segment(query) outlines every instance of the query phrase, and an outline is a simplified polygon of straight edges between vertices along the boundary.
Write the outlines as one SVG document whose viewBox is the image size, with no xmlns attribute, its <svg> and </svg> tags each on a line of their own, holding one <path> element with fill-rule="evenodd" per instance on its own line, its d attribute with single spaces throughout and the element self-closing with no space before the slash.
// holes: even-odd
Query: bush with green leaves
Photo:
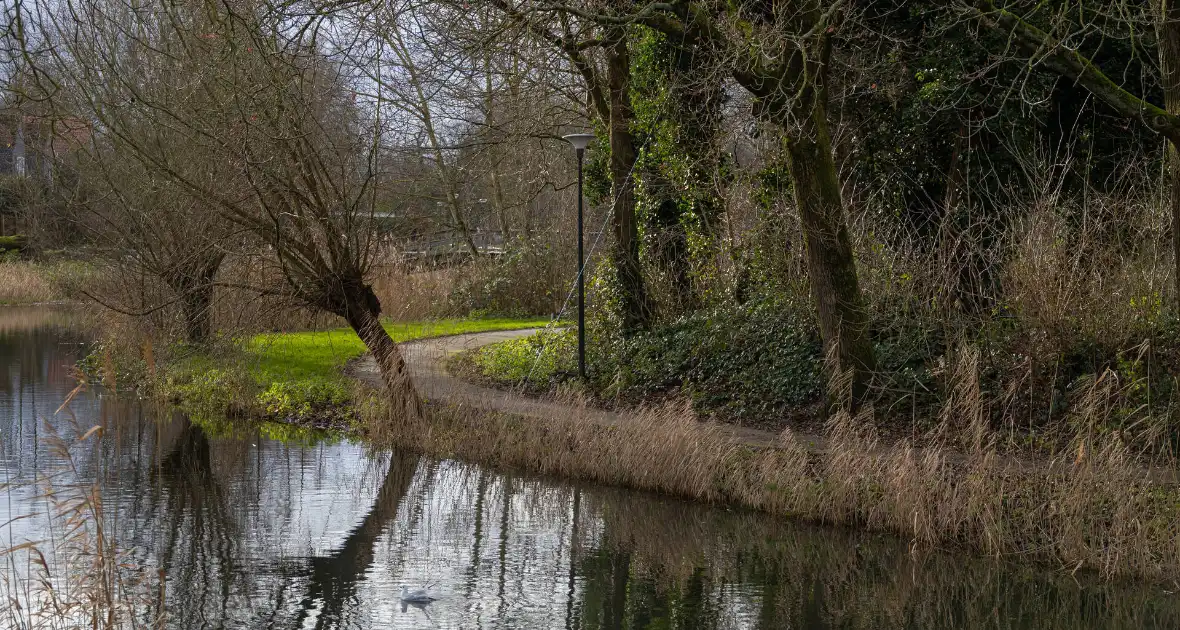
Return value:
<svg viewBox="0 0 1180 630">
<path fill-rule="evenodd" d="M 698 411 L 739 419 L 775 419 L 790 408 L 810 405 L 822 397 L 824 390 L 821 344 L 813 321 L 803 312 L 774 299 L 744 305 L 727 305 L 695 312 L 658 329 L 617 340 L 611 352 L 596 366 L 597 380 L 606 386 L 603 393 L 637 399 L 677 389 L 688 394 Z"/>
<path fill-rule="evenodd" d="M 282 419 L 304 419 L 322 416 L 326 414 L 337 415 L 351 400 L 351 395 L 342 379 L 311 377 L 297 380 L 273 382 L 257 396 L 257 402 L 267 416 Z"/>
<path fill-rule="evenodd" d="M 654 330 L 625 337 L 614 335 L 609 326 L 593 323 L 588 341 L 588 357 L 592 387 L 600 396 L 638 402 L 678 390 L 688 394 L 698 411 L 738 419 L 777 419 L 785 410 L 809 405 L 821 399 L 824 389 L 821 346 L 814 323 L 804 312 L 780 301 L 769 300 L 747 305 L 730 305 L 695 312 Z M 504 383 L 546 383 L 576 372 L 576 331 L 573 327 L 483 347 L 472 358 L 482 375 Z"/>
<path fill-rule="evenodd" d="M 211 367 L 207 369 L 193 369 L 167 375 L 163 387 L 163 392 L 167 398 L 178 403 L 180 409 L 196 423 L 220 423 L 228 418 L 247 413 L 239 401 L 249 400 L 250 395 L 242 393 L 255 391 L 256 386 L 250 376 L 243 371 L 232 367 Z"/>
<path fill-rule="evenodd" d="M 527 380 L 536 383 L 545 383 L 562 374 L 574 372 L 577 367 L 576 331 L 572 329 L 548 329 L 529 336 L 483 347 L 476 352 L 473 358 L 475 364 L 483 375 L 498 381 L 517 383 Z"/>
</svg>

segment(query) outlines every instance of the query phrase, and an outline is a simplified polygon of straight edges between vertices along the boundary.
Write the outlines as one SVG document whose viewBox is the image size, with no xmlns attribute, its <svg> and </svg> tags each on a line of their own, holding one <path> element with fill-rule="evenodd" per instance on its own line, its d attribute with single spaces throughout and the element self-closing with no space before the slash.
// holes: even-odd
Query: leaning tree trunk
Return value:
<svg viewBox="0 0 1180 630">
<path fill-rule="evenodd" d="M 1161 79 L 1165 100 L 1165 109 L 1169 114 L 1180 115 L 1180 0 L 1159 0 L 1158 30 Z M 1168 205 L 1172 220 L 1172 228 L 1174 267 L 1174 300 L 1180 306 L 1180 152 L 1174 139 L 1169 139 L 1167 144 L 1166 171 L 1166 186 Z"/>
<path fill-rule="evenodd" d="M 822 337 L 830 357 L 834 356 L 836 363 L 833 367 L 838 373 L 851 372 L 851 402 L 854 407 L 864 399 L 875 365 L 875 357 L 869 334 L 869 318 L 861 293 L 850 239 L 845 220 L 837 169 L 833 156 L 824 107 L 818 102 L 801 121 L 799 133 L 787 141 L 788 168 L 805 236 L 809 277 Z"/>
<path fill-rule="evenodd" d="M 360 288 L 347 293 L 344 317 L 374 358 L 390 398 L 394 417 L 405 422 L 416 421 L 423 417 L 421 402 L 400 349 L 380 323 L 379 315 L 381 310 L 380 302 L 369 285 L 360 283 Z"/>
<path fill-rule="evenodd" d="M 625 331 L 644 329 L 650 324 L 651 311 L 639 262 L 638 224 L 636 218 L 636 202 L 631 170 L 636 160 L 636 152 L 630 126 L 633 115 L 629 96 L 630 64 L 625 31 L 620 27 L 612 27 L 609 32 L 613 43 L 607 49 L 607 65 L 610 118 L 609 123 L 610 169 L 614 202 L 612 216 L 612 225 L 615 237 L 613 260 L 621 295 L 623 327 Z"/>
</svg>

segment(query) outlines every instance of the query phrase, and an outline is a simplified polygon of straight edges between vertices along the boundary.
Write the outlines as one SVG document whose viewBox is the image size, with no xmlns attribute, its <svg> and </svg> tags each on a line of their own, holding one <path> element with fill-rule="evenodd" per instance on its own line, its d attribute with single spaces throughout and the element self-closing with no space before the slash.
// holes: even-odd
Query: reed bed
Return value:
<svg viewBox="0 0 1180 630">
<path fill-rule="evenodd" d="M 1070 455 L 1023 460 L 997 450 L 1001 438 L 981 422 L 972 428 L 964 448 L 961 433 L 946 423 L 915 439 L 885 444 L 872 431 L 871 408 L 856 417 L 837 412 L 827 422 L 820 449 L 786 429 L 774 445 L 751 446 L 734 439 L 720 424 L 700 421 L 683 402 L 640 409 L 621 423 L 604 424 L 575 404 L 566 417 L 541 419 L 480 411 L 480 406 L 433 406 L 429 418 L 410 422 L 390 417 L 379 393 L 365 398 L 359 409 L 370 438 L 380 444 L 505 468 L 647 490 L 713 503 L 724 503 L 814 522 L 897 534 L 917 550 L 952 546 L 991 556 L 1034 560 L 1073 571 L 1093 571 L 1105 577 L 1132 577 L 1163 581 L 1180 579 L 1180 486 L 1153 473 L 1115 434 L 1076 434 Z M 1098 407 L 1076 413 L 1100 413 Z"/>
<path fill-rule="evenodd" d="M 28 261 L 15 260 L 0 262 L 0 304 L 31 304 L 67 300 L 67 295 L 57 278 L 63 271 L 62 265 L 53 265 Z"/>
</svg>

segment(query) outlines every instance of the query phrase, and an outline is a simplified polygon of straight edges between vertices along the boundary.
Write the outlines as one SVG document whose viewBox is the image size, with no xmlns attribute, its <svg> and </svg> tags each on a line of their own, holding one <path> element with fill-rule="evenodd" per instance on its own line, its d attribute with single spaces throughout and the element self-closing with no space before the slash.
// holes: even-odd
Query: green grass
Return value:
<svg viewBox="0 0 1180 630">
<path fill-rule="evenodd" d="M 170 398 L 179 399 L 182 408 L 194 419 L 211 424 L 224 423 L 228 410 L 236 408 L 252 416 L 288 421 L 315 421 L 333 426 L 347 425 L 352 415 L 350 404 L 353 390 L 342 370 L 347 361 L 363 354 L 367 348 L 350 328 L 323 331 L 260 334 L 248 339 L 234 352 L 220 358 L 198 353 L 186 357 L 169 367 L 165 389 Z M 386 329 L 396 342 L 459 334 L 546 326 L 547 319 L 486 318 L 482 319 L 448 319 L 425 322 L 385 323 Z"/>
<path fill-rule="evenodd" d="M 363 354 L 366 350 L 364 344 L 350 328 L 332 330 L 289 333 L 268 333 L 255 336 L 248 342 L 246 347 L 260 381 L 295 380 L 312 377 L 330 378 L 341 376 L 341 370 L 347 361 Z M 396 342 L 460 334 L 539 327 L 545 326 L 550 320 L 540 319 L 487 318 L 483 319 L 446 319 L 424 322 L 386 323 L 385 328 Z"/>
</svg>

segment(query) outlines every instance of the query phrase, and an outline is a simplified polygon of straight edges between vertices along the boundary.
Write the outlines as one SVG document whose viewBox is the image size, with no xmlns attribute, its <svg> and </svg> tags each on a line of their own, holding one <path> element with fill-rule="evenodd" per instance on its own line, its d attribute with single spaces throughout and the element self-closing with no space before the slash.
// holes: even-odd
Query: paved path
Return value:
<svg viewBox="0 0 1180 630">
<path fill-rule="evenodd" d="M 542 329 L 532 329 L 475 333 L 428 339 L 400 344 L 419 392 L 424 398 L 461 406 L 469 406 L 487 411 L 504 412 L 519 416 L 547 419 L 575 415 L 587 421 L 609 426 L 628 421 L 628 414 L 589 407 L 575 406 L 565 403 L 539 399 L 505 390 L 485 386 L 451 375 L 446 368 L 447 360 L 456 354 L 486 345 L 527 336 Z M 738 443 L 757 448 L 772 447 L 779 443 L 779 435 L 773 432 L 719 423 L 719 428 Z M 383 386 L 373 357 L 366 355 L 349 366 L 348 374 L 377 389 Z M 1000 460 L 1004 468 L 1025 471 L 1045 468 L 1049 461 L 1031 460 L 1009 456 L 1001 456 Z M 1177 470 L 1164 467 L 1143 468 L 1144 475 L 1155 483 L 1180 484 Z M 796 433 L 792 436 L 814 453 L 822 453 L 826 448 L 825 439 L 819 436 Z M 953 463 L 967 460 L 965 455 L 944 451 L 942 455 Z M 892 449 L 890 445 L 879 445 L 878 450 L 883 454 Z"/>
<path fill-rule="evenodd" d="M 535 328 L 521 330 L 474 333 L 428 339 L 400 344 L 419 393 L 428 400 L 442 401 L 451 404 L 544 419 L 567 416 L 575 413 L 588 421 L 608 425 L 624 422 L 629 418 L 626 414 L 590 407 L 574 407 L 568 404 L 536 398 L 482 385 L 451 375 L 446 368 L 447 361 L 455 355 L 478 347 L 531 335 L 542 329 Z M 722 429 L 743 443 L 753 446 L 770 446 L 777 442 L 778 435 L 772 432 L 721 424 Z M 375 361 L 368 354 L 350 365 L 349 374 L 367 384 L 380 389 L 382 384 Z"/>
</svg>

